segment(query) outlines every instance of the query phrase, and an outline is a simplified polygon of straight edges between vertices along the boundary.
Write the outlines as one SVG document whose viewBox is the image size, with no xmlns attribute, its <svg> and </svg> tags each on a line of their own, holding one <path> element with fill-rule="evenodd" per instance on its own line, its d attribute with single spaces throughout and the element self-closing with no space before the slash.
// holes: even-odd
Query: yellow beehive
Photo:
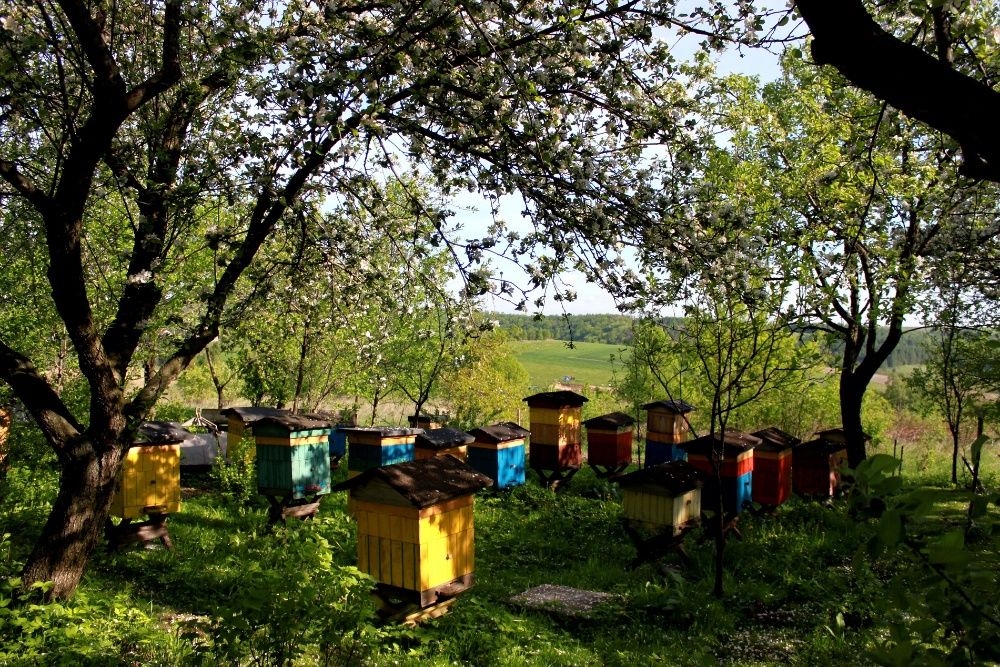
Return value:
<svg viewBox="0 0 1000 667">
<path fill-rule="evenodd" d="M 381 588 L 425 607 L 436 602 L 439 596 L 450 596 L 470 587 L 474 581 L 474 548 L 473 493 L 493 483 L 490 479 L 451 456 L 440 456 L 370 469 L 335 487 L 335 491 L 350 490 L 350 509 L 357 522 L 358 567 L 378 581 Z"/>
<path fill-rule="evenodd" d="M 701 489 L 704 480 L 702 474 L 684 461 L 676 461 L 638 470 L 617 479 L 623 495 L 623 515 L 633 527 L 657 531 L 669 530 L 675 535 L 679 534 L 689 525 L 699 521 L 701 512 Z"/>
<path fill-rule="evenodd" d="M 683 401 L 673 399 L 656 401 L 645 404 L 641 407 L 647 411 L 647 439 L 657 442 L 673 444 L 683 442 L 687 437 L 689 426 L 685 414 L 695 409 Z"/>
<path fill-rule="evenodd" d="M 126 519 L 133 519 L 152 514 L 166 514 L 178 512 L 181 506 L 180 489 L 180 439 L 154 424 L 146 423 L 140 430 L 140 437 L 146 441 L 133 444 L 127 452 L 117 482 L 115 495 L 112 501 L 111 514 Z"/>
<path fill-rule="evenodd" d="M 566 406 L 558 409 L 552 408 L 530 407 L 530 426 L 532 443 L 566 446 L 568 444 L 579 443 L 581 439 L 581 408 L 577 406 Z"/>
</svg>

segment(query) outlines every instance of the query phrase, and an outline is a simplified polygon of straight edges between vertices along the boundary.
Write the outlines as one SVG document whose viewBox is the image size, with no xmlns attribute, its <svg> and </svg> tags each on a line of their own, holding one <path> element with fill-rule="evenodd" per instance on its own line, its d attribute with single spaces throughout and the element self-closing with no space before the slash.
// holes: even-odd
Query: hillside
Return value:
<svg viewBox="0 0 1000 667">
<path fill-rule="evenodd" d="M 514 341 L 533 341 L 553 343 L 572 340 L 576 343 L 604 343 L 616 347 L 631 345 L 633 317 L 616 314 L 596 314 L 559 316 L 549 315 L 536 318 L 530 315 L 493 313 L 488 316 L 498 321 L 502 330 Z M 899 366 L 922 365 L 926 357 L 924 348 L 933 330 L 921 329 L 906 333 L 886 362 L 883 367 L 887 369 Z M 830 365 L 839 366 L 837 360 L 842 352 L 843 346 L 839 341 L 824 341 L 825 345 L 831 358 Z M 668 327 L 678 326 L 680 320 L 667 317 L 666 323 Z M 807 333 L 808 339 L 822 334 Z M 886 332 L 880 331 L 880 339 Z"/>
<path fill-rule="evenodd" d="M 532 385 L 536 387 L 545 387 L 558 382 L 602 386 L 609 385 L 612 375 L 612 355 L 619 356 L 622 352 L 622 346 L 602 343 L 575 343 L 571 349 L 564 340 L 540 340 L 538 341 L 515 341 L 510 344 L 516 352 L 517 358 L 527 371 Z"/>
</svg>

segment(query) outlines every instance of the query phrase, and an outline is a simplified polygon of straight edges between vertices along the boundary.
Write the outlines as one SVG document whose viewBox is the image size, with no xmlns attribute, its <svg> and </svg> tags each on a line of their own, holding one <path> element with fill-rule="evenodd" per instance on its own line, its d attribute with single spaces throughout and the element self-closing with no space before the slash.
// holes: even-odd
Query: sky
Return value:
<svg viewBox="0 0 1000 667">
<path fill-rule="evenodd" d="M 562 275 L 563 285 L 576 291 L 577 297 L 576 301 L 559 303 L 548 298 L 542 312 L 546 314 L 588 314 L 617 312 L 616 305 L 611 295 L 593 283 L 588 283 L 583 275 L 577 272 L 569 272 Z M 739 73 L 759 76 L 763 82 L 776 79 L 780 72 L 777 55 L 761 49 L 744 49 L 742 54 L 732 50 L 723 53 L 718 61 L 719 74 Z M 462 236 L 469 238 L 483 236 L 486 229 L 492 222 L 488 203 L 477 194 L 467 193 L 453 200 L 452 205 L 456 213 L 452 220 L 462 227 Z M 522 232 L 530 231 L 530 223 L 520 214 L 524 207 L 521 197 L 508 196 L 501 200 L 500 216 L 512 230 Z M 504 278 L 509 279 L 520 285 L 528 285 L 527 275 L 512 262 L 501 263 L 496 261 L 495 268 L 503 273 Z M 487 296 L 483 304 L 485 309 L 505 313 L 516 312 L 512 303 Z M 461 285 L 456 281 L 454 286 L 457 290 Z M 533 307 L 528 312 L 537 312 Z"/>
</svg>

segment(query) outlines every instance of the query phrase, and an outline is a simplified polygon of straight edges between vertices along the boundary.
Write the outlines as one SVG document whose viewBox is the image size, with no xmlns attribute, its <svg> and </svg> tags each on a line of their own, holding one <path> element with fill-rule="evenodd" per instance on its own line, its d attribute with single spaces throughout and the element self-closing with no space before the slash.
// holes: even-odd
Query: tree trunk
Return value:
<svg viewBox="0 0 1000 667">
<path fill-rule="evenodd" d="M 867 384 L 861 382 L 854 376 L 845 373 L 841 375 L 840 386 L 841 418 L 847 443 L 848 465 L 853 469 L 862 463 L 867 456 L 862 421 L 862 404 Z"/>
<path fill-rule="evenodd" d="M 958 483 L 957 470 L 957 465 L 959 457 L 960 447 L 960 437 L 959 428 L 957 427 L 951 430 L 953 448 L 952 459 L 951 481 L 954 485 Z"/>
<path fill-rule="evenodd" d="M 105 449 L 103 454 L 83 457 L 64 466 L 60 476 L 59 491 L 46 522 L 22 572 L 25 587 L 35 582 L 52 581 L 54 585 L 46 595 L 47 599 L 66 599 L 74 593 L 83 575 L 85 567 L 101 536 L 109 512 L 117 474 L 122 458 L 121 447 L 112 446 Z"/>
</svg>

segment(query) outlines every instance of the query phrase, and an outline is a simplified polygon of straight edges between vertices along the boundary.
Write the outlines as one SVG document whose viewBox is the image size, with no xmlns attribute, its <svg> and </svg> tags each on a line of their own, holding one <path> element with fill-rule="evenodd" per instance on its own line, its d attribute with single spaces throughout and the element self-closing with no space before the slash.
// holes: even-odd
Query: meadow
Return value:
<svg viewBox="0 0 1000 667">
<path fill-rule="evenodd" d="M 267 530 L 265 503 L 251 493 L 244 502 L 220 492 L 213 475 L 185 476 L 183 510 L 169 519 L 176 551 L 135 549 L 118 553 L 98 552 L 77 596 L 65 604 L 9 607 L 14 591 L 7 583 L 0 604 L 0 665 L 652 665 L 893 664 L 879 659 L 880 647 L 899 646 L 899 627 L 914 610 L 899 607 L 899 592 L 926 586 L 926 574 L 893 551 L 872 555 L 869 547 L 881 528 L 844 498 L 825 503 L 793 499 L 773 514 L 743 515 L 742 537 L 727 546 L 725 598 L 711 597 L 712 547 L 696 530 L 686 541 L 693 564 L 685 567 L 674 557 L 630 568 L 635 551 L 622 526 L 618 487 L 584 469 L 566 490 L 557 494 L 530 483 L 505 493 L 483 492 L 475 500 L 477 586 L 460 597 L 448 614 L 413 629 L 375 621 L 367 577 L 355 569 L 355 530 L 342 493 L 325 498 L 318 519 Z M 55 470 L 43 465 L 12 468 L 2 486 L 0 563 L 11 574 L 31 544 L 55 487 Z M 916 489 L 934 494 L 934 506 L 922 523 L 911 526 L 911 537 L 938 535 L 963 522 L 969 493 L 946 484 L 946 456 L 928 452 L 904 472 L 902 493 Z M 513 595 L 544 582 L 612 593 L 614 600 L 586 619 L 523 609 L 509 602 Z M 978 537 L 974 549 L 996 574 L 996 538 Z M 985 457 L 984 482 L 991 489 L 1000 481 L 996 453 Z"/>
<path fill-rule="evenodd" d="M 627 352 L 622 346 L 600 343 L 574 343 L 572 349 L 566 341 L 556 340 L 539 340 L 537 341 L 512 341 L 510 345 L 519 361 L 528 373 L 532 387 L 544 388 L 556 383 L 563 383 L 565 375 L 573 378 L 567 383 L 601 387 L 607 387 L 612 380 L 613 370 L 612 356 L 618 358 Z"/>
</svg>

